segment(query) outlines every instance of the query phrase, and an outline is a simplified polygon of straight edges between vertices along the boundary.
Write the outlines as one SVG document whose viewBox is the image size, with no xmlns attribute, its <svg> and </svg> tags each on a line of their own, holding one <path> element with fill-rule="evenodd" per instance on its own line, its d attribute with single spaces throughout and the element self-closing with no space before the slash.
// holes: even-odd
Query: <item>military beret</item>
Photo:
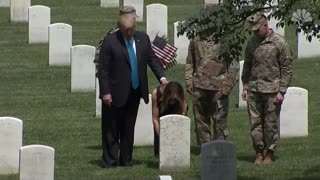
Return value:
<svg viewBox="0 0 320 180">
<path fill-rule="evenodd" d="M 124 7 L 120 7 L 119 12 L 120 17 L 122 15 L 130 14 L 131 15 L 135 15 L 133 16 L 138 17 L 136 14 L 136 9 L 134 7 L 130 6 L 122 6 Z"/>
<path fill-rule="evenodd" d="M 251 30 L 254 31 L 258 30 L 261 26 L 264 21 L 266 21 L 266 16 L 264 14 L 260 13 L 256 13 L 256 14 L 249 16 L 247 19 L 250 25 Z"/>
</svg>

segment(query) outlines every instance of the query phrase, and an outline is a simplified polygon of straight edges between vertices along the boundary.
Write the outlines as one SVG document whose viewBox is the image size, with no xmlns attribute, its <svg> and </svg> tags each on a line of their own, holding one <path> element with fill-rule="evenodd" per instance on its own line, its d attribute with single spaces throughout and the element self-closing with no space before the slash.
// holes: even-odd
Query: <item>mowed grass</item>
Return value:
<svg viewBox="0 0 320 180">
<path fill-rule="evenodd" d="M 140 147 L 134 149 L 134 166 L 129 168 L 100 169 L 101 150 L 100 119 L 95 118 L 95 93 L 70 93 L 70 67 L 48 67 L 48 44 L 31 45 L 27 44 L 28 34 L 28 28 L 26 23 L 9 23 L 10 13 L 9 8 L 0 8 L 0 116 L 12 116 L 22 119 L 24 123 L 24 145 L 37 144 L 47 145 L 55 148 L 55 179 L 62 179 L 156 179 L 159 174 L 170 174 L 175 179 L 200 179 L 200 170 L 198 153 L 200 149 L 196 146 L 192 110 L 191 108 L 188 114 L 192 121 L 191 144 L 191 166 L 190 171 L 182 171 L 160 172 L 158 166 L 159 162 L 153 155 L 153 147 Z M 234 107 L 237 102 L 237 85 L 233 90 L 230 100 L 230 108 L 228 125 L 230 132 L 230 140 L 237 145 L 237 169 L 238 179 L 255 179 L 259 180 L 282 179 L 302 180 L 307 179 L 320 179 L 320 148 L 319 143 L 320 133 L 319 122 L 320 90 L 319 86 L 320 58 L 294 60 L 294 74 L 291 86 L 303 87 L 309 90 L 309 137 L 303 138 L 281 139 L 279 143 L 276 162 L 267 166 L 253 166 L 254 155 L 249 132 L 249 123 L 246 108 L 238 109 Z M 42 4 L 51 7 L 52 23 L 63 22 L 73 26 L 73 45 L 81 44 L 96 45 L 108 29 L 115 26 L 118 13 L 117 9 L 103 9 L 99 7 L 99 0 L 57 0 L 53 1 L 41 0 L 33 0 L 32 5 Z M 159 2 L 168 5 L 169 16 L 168 33 L 169 42 L 173 42 L 173 22 L 183 19 L 199 12 L 201 4 L 201 0 L 167 0 L 157 1 L 145 0 L 146 4 Z M 168 79 L 180 81 L 184 85 L 184 65 L 178 65 L 165 73 Z M 295 47 L 294 32 L 290 31 L 287 36 L 291 47 Z M 149 85 L 151 91 L 158 83 L 150 72 Z M 0 176 L 0 179 L 19 179 L 18 174 L 8 176 Z M 144 31 L 145 23 L 138 23 L 138 29 Z M 190 96 L 186 94 L 190 107 L 192 107 Z"/>
</svg>

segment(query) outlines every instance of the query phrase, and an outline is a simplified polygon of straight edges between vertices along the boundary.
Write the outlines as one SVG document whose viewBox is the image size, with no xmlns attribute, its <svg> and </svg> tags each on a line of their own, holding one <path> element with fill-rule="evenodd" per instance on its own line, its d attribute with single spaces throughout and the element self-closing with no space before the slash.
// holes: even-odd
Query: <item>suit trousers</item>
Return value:
<svg viewBox="0 0 320 180">
<path fill-rule="evenodd" d="M 133 148 L 134 138 L 134 131 L 140 100 L 140 92 L 138 87 L 138 90 L 131 89 L 131 91 L 127 100 L 127 102 L 123 107 L 108 106 L 102 102 L 102 144 L 103 148 L 102 161 L 103 166 L 108 167 L 117 165 L 118 161 L 120 165 L 126 165 L 131 163 L 132 159 Z"/>
</svg>

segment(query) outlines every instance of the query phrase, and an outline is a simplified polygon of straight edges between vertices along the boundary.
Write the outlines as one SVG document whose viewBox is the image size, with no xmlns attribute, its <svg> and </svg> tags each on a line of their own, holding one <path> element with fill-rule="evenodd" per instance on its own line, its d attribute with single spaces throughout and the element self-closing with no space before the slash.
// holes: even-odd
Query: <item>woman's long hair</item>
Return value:
<svg viewBox="0 0 320 180">
<path fill-rule="evenodd" d="M 172 81 L 168 83 L 164 89 L 162 96 L 160 99 L 159 108 L 160 114 L 166 115 L 171 114 L 183 114 L 184 110 L 184 102 L 185 104 L 184 92 L 183 88 L 180 83 L 179 83 L 175 81 Z"/>
</svg>

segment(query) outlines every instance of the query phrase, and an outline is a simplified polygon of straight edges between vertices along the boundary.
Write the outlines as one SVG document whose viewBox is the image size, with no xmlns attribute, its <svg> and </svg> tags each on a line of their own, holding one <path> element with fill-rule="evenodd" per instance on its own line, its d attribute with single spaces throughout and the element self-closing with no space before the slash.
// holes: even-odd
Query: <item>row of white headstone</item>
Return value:
<svg viewBox="0 0 320 180">
<path fill-rule="evenodd" d="M 299 137 L 308 136 L 308 90 L 298 87 L 289 87 L 285 95 L 281 110 L 280 117 L 279 128 L 280 126 L 280 136 L 285 138 L 286 137 Z M 240 61 L 239 82 L 238 103 L 238 107 L 246 107 L 247 105 L 246 101 L 242 100 L 243 85 L 241 77 L 244 61 Z"/>
<path fill-rule="evenodd" d="M 165 5 L 159 4 L 151 4 L 146 6 L 147 14 L 146 18 L 147 20 L 147 32 L 150 36 L 152 40 L 156 34 L 163 35 L 167 36 L 167 20 L 168 22 L 167 8 Z M 30 6 L 30 0 L 11 0 L 11 4 L 8 0 L 2 0 L 0 3 L 0 7 L 11 7 L 11 22 L 27 22 L 30 17 L 30 12 L 28 16 L 28 9 Z M 298 58 L 307 58 L 316 57 L 320 56 L 320 51 L 318 51 L 320 46 L 320 42 L 315 38 L 311 43 L 308 42 L 302 32 L 296 36 L 298 36 L 298 43 L 297 48 L 298 54 Z M 179 37 L 177 44 L 175 40 L 175 46 L 178 47 L 178 54 L 177 59 L 178 63 L 185 63 L 185 59 L 187 52 L 188 39 L 184 36 Z M 137 9 L 137 13 L 141 19 L 143 16 L 144 0 L 124 0 L 124 5 L 129 5 L 133 6 Z M 101 0 L 101 7 L 119 7 L 119 0 Z M 272 18 L 269 23 L 272 28 L 278 33 L 284 37 L 284 28 L 278 27 L 277 29 L 276 25 L 278 22 L 276 19 Z M 42 43 L 47 35 L 48 34 L 42 33 L 40 37 L 36 35 L 29 29 L 29 38 L 29 42 L 33 43 L 33 37 L 36 41 L 38 37 Z M 220 1 L 216 0 L 204 0 L 205 5 L 212 4 L 216 4 Z M 43 25 L 48 24 L 48 20 L 43 24 L 39 24 L 40 25 L 37 27 L 46 28 L 48 27 Z M 47 19 L 50 13 L 44 12 L 45 16 L 41 19 Z M 35 15 L 32 11 L 31 16 Z M 31 23 L 37 26 L 37 23 Z M 176 32 L 174 34 L 176 37 Z M 176 27 L 174 30 L 176 31 Z M 40 31 L 44 32 L 43 30 Z M 50 25 L 50 19 L 49 22 Z"/>
<path fill-rule="evenodd" d="M 11 117 L 0 117 L 0 174 L 2 175 L 19 173 L 20 179 L 21 180 L 39 179 L 44 180 L 54 180 L 54 161 L 55 151 L 52 147 L 41 145 L 33 145 L 23 146 L 23 121 L 19 119 Z"/>
<path fill-rule="evenodd" d="M 38 43 L 49 43 L 49 66 L 71 65 L 71 92 L 83 92 L 94 91 L 95 85 L 94 74 L 95 76 L 95 68 L 93 62 L 95 51 L 95 47 L 86 45 L 82 45 L 72 46 L 72 26 L 64 23 L 58 23 L 50 24 L 50 8 L 42 5 L 38 5 L 29 7 L 29 44 Z M 151 37 L 155 37 L 158 29 L 163 28 L 159 32 L 163 35 L 167 35 L 167 19 L 163 21 L 157 20 L 158 16 L 156 14 L 164 15 L 167 17 L 167 7 L 160 4 L 152 4 L 148 6 L 148 15 L 149 19 L 147 25 L 147 29 Z M 184 36 L 175 36 L 175 44 L 178 49 L 178 60 L 184 61 L 187 54 L 188 43 L 184 43 L 189 40 Z M 148 24 L 152 24 L 154 22 L 160 22 L 165 28 L 161 26 L 157 27 Z M 176 28 L 179 22 L 174 23 L 175 35 L 176 33 Z"/>
</svg>

